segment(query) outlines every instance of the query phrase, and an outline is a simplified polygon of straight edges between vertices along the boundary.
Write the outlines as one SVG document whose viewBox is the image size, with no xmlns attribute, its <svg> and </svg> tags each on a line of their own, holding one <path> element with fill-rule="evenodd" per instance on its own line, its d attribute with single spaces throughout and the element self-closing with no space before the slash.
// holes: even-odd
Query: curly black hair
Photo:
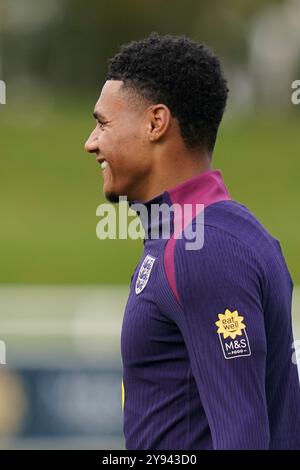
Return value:
<svg viewBox="0 0 300 470">
<path fill-rule="evenodd" d="M 121 47 L 120 51 L 113 58 L 109 59 L 109 67 L 106 80 L 122 80 L 125 87 L 130 88 L 151 103 L 162 103 L 168 106 L 173 117 L 178 118 L 181 134 L 187 148 L 191 149 L 206 148 L 212 151 L 214 147 L 218 128 L 225 109 L 228 91 L 226 79 L 224 77 L 218 57 L 204 44 L 199 43 L 184 36 L 162 35 L 152 33 L 141 41 L 133 41 Z"/>
</svg>

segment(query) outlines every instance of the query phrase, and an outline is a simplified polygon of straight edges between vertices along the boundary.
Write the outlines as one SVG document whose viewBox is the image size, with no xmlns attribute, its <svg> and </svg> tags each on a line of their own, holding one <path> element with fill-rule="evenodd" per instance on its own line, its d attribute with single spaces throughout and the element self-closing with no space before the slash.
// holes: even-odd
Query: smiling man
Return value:
<svg viewBox="0 0 300 470">
<path fill-rule="evenodd" d="M 154 204 L 183 207 L 187 204 L 204 205 L 204 226 L 196 209 L 184 226 L 204 228 L 204 246 L 197 250 L 187 250 L 184 231 L 181 238 L 174 236 L 176 213 L 171 221 L 171 233 L 169 238 L 151 236 L 151 218 L 144 244 L 144 253 L 132 276 L 130 293 L 123 320 L 121 341 L 124 389 L 124 430 L 127 449 L 300 449 L 300 394 L 297 368 L 291 360 L 293 338 L 291 320 L 292 281 L 281 252 L 279 242 L 268 233 L 247 208 L 231 199 L 220 171 L 211 169 L 211 160 L 218 129 L 225 107 L 228 91 L 218 58 L 205 46 L 184 37 L 162 36 L 153 33 L 144 40 L 127 44 L 110 62 L 109 71 L 94 113 L 97 123 L 86 144 L 86 150 L 95 154 L 103 170 L 104 192 L 109 201 L 118 201 L 119 196 L 126 195 L 130 201 L 143 202 L 148 210 Z"/>
</svg>

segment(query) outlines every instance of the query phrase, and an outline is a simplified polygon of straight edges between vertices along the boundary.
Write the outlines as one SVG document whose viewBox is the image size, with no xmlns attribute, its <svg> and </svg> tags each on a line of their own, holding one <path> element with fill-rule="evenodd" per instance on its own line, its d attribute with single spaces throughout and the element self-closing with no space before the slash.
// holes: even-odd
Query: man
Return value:
<svg viewBox="0 0 300 470">
<path fill-rule="evenodd" d="M 207 47 L 184 37 L 162 36 L 153 33 L 144 40 L 126 45 L 110 62 L 109 71 L 94 113 L 97 123 L 86 144 L 86 150 L 95 154 L 103 170 L 104 192 L 109 201 L 118 201 L 119 195 L 126 195 L 130 202 L 143 202 L 148 210 L 155 204 L 179 205 L 192 204 L 194 208 L 191 218 L 181 228 L 203 229 L 200 204 L 204 205 L 204 244 L 201 249 L 187 249 L 185 232 L 175 238 L 176 213 L 172 221 L 170 238 L 151 236 L 151 216 L 144 243 L 144 253 L 132 277 L 130 293 L 123 320 L 121 343 L 125 397 L 124 406 L 124 430 L 127 449 L 300 449 L 300 394 L 297 367 L 291 360 L 292 348 L 291 305 L 292 281 L 278 243 L 245 207 L 231 199 L 220 172 L 211 168 L 211 159 L 218 129 L 225 107 L 228 89 L 218 59 Z"/>
</svg>

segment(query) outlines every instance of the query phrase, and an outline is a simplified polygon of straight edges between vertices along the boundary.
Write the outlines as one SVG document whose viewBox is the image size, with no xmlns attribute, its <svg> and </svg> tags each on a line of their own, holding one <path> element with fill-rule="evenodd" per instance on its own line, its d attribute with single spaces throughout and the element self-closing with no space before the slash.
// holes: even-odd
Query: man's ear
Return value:
<svg viewBox="0 0 300 470">
<path fill-rule="evenodd" d="M 147 133 L 149 140 L 153 142 L 161 139 L 163 135 L 165 135 L 171 123 L 171 113 L 169 109 L 166 105 L 162 104 L 158 104 L 150 107 L 147 111 Z"/>
</svg>

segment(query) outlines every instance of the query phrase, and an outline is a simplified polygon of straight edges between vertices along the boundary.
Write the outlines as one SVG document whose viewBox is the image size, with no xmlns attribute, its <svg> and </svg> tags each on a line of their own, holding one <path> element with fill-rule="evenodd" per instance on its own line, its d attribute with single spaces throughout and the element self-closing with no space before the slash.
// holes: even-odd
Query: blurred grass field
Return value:
<svg viewBox="0 0 300 470">
<path fill-rule="evenodd" d="M 0 108 L 0 204 L 1 224 L 0 239 L 0 283 L 57 284 L 89 284 L 93 283 L 114 284 L 127 284 L 142 251 L 143 241 L 121 240 L 100 240 L 96 238 L 96 206 L 103 201 L 100 169 L 94 157 L 84 153 L 83 144 L 94 124 L 91 114 L 95 101 L 88 99 L 77 102 L 67 102 L 44 109 L 42 103 L 6 105 Z M 251 118 L 235 120 L 226 118 L 221 128 L 214 157 L 214 168 L 220 168 L 233 198 L 248 206 L 272 234 L 280 241 L 295 283 L 300 283 L 299 242 L 299 205 L 300 186 L 298 181 L 300 145 L 299 120 L 297 116 L 256 115 Z"/>
</svg>

